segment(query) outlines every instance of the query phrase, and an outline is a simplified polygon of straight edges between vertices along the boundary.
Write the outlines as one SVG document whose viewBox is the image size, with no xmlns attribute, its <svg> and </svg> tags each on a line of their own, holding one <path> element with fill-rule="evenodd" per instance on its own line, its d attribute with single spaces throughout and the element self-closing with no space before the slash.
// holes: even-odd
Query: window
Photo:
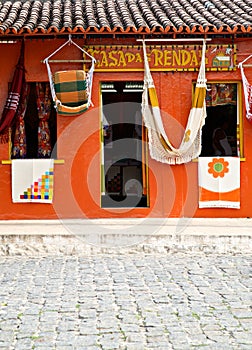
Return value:
<svg viewBox="0 0 252 350">
<path fill-rule="evenodd" d="M 25 95 L 16 120 L 12 128 L 12 134 L 11 157 L 12 159 L 33 158 L 56 158 L 56 152 L 55 147 L 57 135 L 56 117 L 56 113 L 51 96 L 49 83 L 28 83 L 25 91 Z"/>
<path fill-rule="evenodd" d="M 200 156 L 242 156 L 242 151 L 240 147 L 241 142 L 240 125 L 239 100 L 238 98 L 239 84 L 235 83 L 218 82 L 216 83 L 211 83 L 207 84 L 206 104 L 207 108 L 207 117 L 204 125 L 202 129 L 202 151 Z"/>
</svg>

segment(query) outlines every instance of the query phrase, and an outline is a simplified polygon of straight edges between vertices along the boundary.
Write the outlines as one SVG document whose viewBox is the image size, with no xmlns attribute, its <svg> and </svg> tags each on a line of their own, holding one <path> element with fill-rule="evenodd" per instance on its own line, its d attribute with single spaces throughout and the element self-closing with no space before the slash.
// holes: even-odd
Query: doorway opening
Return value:
<svg viewBox="0 0 252 350">
<path fill-rule="evenodd" d="M 127 207 L 148 207 L 148 185 L 147 180 L 148 176 L 147 163 L 147 155 L 145 137 L 146 130 L 142 126 L 141 104 L 142 98 L 143 82 L 131 82 L 113 81 L 111 82 L 104 82 L 101 84 L 102 100 L 102 165 L 101 204 L 102 207 L 116 207 L 120 208 Z"/>
</svg>

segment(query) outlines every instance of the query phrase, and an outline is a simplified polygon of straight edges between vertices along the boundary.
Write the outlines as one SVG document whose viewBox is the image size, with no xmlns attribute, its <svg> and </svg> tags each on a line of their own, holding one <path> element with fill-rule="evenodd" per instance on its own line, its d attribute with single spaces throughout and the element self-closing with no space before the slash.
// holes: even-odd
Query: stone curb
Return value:
<svg viewBox="0 0 252 350">
<path fill-rule="evenodd" d="M 134 253 L 138 252 L 151 253 L 163 253 L 183 251 L 213 253 L 237 253 L 250 254 L 252 250 L 252 219 L 193 219 L 189 218 L 171 219 L 149 219 L 115 219 L 69 220 L 30 220 L 0 221 L 0 255 L 56 255 L 60 254 L 75 255 L 82 255 L 104 253 Z"/>
</svg>

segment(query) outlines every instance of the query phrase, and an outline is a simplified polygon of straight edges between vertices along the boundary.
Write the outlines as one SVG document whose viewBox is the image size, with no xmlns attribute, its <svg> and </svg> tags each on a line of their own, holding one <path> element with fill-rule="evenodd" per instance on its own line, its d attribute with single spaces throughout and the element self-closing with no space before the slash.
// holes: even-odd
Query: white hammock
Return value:
<svg viewBox="0 0 252 350">
<path fill-rule="evenodd" d="M 206 94 L 205 61 L 205 56 L 206 44 L 203 40 L 202 54 L 202 58 L 196 85 L 192 107 L 189 116 L 183 139 L 179 147 L 180 148 L 175 148 L 170 142 L 165 132 L 158 103 L 156 91 L 149 67 L 146 50 L 145 42 L 143 40 L 144 64 L 145 69 L 144 80 L 144 89 L 142 99 L 142 112 L 145 125 L 148 129 L 149 145 L 150 154 L 152 158 L 160 162 L 171 164 L 180 164 L 188 162 L 197 157 L 198 157 L 201 152 L 201 131 L 205 122 L 206 114 L 205 96 Z"/>
<path fill-rule="evenodd" d="M 248 81 L 244 71 L 243 65 L 247 60 L 251 58 L 252 55 L 250 55 L 250 56 L 240 63 L 239 63 L 238 67 L 240 68 L 241 72 L 243 87 L 245 101 L 246 113 L 246 117 L 250 123 L 251 121 L 252 123 L 252 86 Z"/>
</svg>

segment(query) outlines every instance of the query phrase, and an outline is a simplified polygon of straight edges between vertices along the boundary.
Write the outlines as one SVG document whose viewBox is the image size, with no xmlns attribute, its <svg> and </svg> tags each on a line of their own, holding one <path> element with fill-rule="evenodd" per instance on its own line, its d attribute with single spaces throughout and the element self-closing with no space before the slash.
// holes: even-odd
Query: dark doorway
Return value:
<svg viewBox="0 0 252 350">
<path fill-rule="evenodd" d="M 147 207 L 147 192 L 145 180 L 146 176 L 146 165 L 143 159 L 143 132 L 141 110 L 142 92 L 143 82 L 119 82 L 106 82 L 102 83 L 102 100 L 103 110 L 102 121 L 103 133 L 102 176 L 103 178 L 101 203 L 102 207 Z"/>
</svg>

